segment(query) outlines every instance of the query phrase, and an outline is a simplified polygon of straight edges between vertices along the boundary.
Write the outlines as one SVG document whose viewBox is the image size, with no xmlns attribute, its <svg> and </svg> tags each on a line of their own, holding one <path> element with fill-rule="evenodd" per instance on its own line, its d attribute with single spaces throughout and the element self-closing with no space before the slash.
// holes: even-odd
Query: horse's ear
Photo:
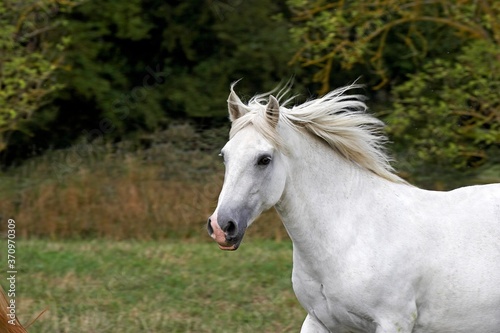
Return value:
<svg viewBox="0 0 500 333">
<path fill-rule="evenodd" d="M 269 101 L 269 102 L 266 108 L 266 115 L 267 119 L 271 124 L 274 127 L 276 127 L 278 123 L 279 117 L 279 103 L 275 97 L 271 95 L 270 94 Z"/>
<path fill-rule="evenodd" d="M 237 119 L 242 116 L 245 112 L 246 111 L 241 108 L 242 103 L 240 99 L 232 89 L 231 90 L 231 91 L 227 101 L 228 102 L 228 106 L 229 118 L 231 122 L 235 121 Z"/>
</svg>

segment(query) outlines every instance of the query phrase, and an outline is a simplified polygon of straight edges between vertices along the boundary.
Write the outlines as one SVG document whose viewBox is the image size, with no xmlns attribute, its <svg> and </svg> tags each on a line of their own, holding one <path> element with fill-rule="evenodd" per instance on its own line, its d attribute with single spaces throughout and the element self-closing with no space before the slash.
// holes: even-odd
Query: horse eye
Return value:
<svg viewBox="0 0 500 333">
<path fill-rule="evenodd" d="M 260 158 L 258 162 L 258 165 L 268 165 L 271 161 L 271 157 L 269 156 L 264 156 Z"/>
</svg>

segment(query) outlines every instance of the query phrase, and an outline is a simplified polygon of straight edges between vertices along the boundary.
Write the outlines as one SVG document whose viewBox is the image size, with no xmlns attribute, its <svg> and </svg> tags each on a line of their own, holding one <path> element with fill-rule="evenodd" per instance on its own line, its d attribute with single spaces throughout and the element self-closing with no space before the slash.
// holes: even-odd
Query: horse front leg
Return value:
<svg viewBox="0 0 500 333">
<path fill-rule="evenodd" d="M 330 331 L 321 323 L 315 319 L 315 318 L 308 314 L 305 319 L 302 325 L 300 333 L 330 333 Z"/>
</svg>

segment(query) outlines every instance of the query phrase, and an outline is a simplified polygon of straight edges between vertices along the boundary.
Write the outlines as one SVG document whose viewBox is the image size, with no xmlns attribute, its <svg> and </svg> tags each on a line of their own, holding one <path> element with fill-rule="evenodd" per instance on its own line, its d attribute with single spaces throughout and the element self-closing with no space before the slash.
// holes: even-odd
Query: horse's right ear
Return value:
<svg viewBox="0 0 500 333">
<path fill-rule="evenodd" d="M 228 106 L 229 118 L 231 122 L 235 121 L 237 119 L 242 116 L 245 112 L 245 110 L 241 108 L 242 103 L 240 99 L 231 87 L 231 91 L 227 102 L 228 102 Z"/>
</svg>

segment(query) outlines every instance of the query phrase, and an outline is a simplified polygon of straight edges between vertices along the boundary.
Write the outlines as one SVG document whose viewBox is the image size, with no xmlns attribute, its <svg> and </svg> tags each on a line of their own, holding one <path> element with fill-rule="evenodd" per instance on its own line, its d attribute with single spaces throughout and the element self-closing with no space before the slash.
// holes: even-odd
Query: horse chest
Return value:
<svg viewBox="0 0 500 333">
<path fill-rule="evenodd" d="M 357 300 L 351 299 L 333 286 L 319 278 L 303 272 L 298 272 L 295 268 L 292 276 L 293 288 L 295 293 L 299 301 L 309 314 L 313 316 L 320 322 L 330 331 L 351 333 L 364 332 L 376 332 L 376 325 L 371 317 L 365 313 Z"/>
</svg>

